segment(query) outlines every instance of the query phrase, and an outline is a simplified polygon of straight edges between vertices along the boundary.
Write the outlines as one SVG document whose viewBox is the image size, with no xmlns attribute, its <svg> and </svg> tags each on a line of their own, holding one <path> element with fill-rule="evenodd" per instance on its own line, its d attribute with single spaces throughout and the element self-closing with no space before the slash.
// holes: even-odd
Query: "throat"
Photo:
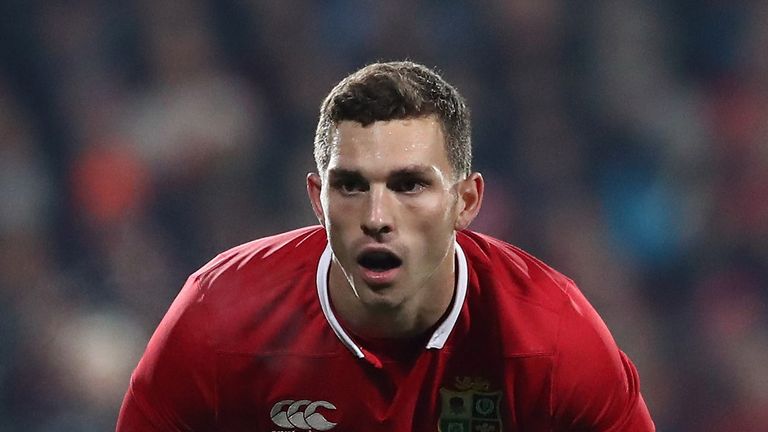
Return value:
<svg viewBox="0 0 768 432">
<path fill-rule="evenodd" d="M 455 293 L 455 276 L 450 272 L 448 280 L 438 284 L 427 284 L 416 289 L 394 286 L 375 291 L 365 287 L 355 288 L 354 281 L 350 282 L 338 264 L 334 262 L 329 273 L 328 281 L 330 302 L 335 314 L 344 327 L 361 339 L 379 340 L 416 341 L 423 347 L 449 312 Z"/>
<path fill-rule="evenodd" d="M 428 342 L 431 337 L 436 325 L 426 330 L 414 335 L 390 335 L 375 331 L 361 331 L 351 324 L 342 318 L 337 317 L 341 325 L 347 330 L 358 345 L 384 362 L 407 362 L 415 359 L 425 348 Z"/>
</svg>

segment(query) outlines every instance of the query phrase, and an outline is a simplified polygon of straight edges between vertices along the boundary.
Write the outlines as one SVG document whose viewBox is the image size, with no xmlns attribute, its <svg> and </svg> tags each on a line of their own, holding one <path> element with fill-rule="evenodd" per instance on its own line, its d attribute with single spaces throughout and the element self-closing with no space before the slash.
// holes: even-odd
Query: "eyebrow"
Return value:
<svg viewBox="0 0 768 432">
<path fill-rule="evenodd" d="M 386 178 L 399 178 L 411 176 L 428 176 L 435 171 L 432 167 L 424 165 L 414 164 L 393 171 L 388 174 Z M 365 179 L 365 178 L 359 170 L 354 170 L 342 168 L 331 168 L 329 171 L 329 178 Z"/>
<path fill-rule="evenodd" d="M 334 180 L 339 179 L 360 180 L 364 180 L 364 178 L 360 171 L 340 168 L 331 168 L 328 174 L 328 178 Z"/>
</svg>

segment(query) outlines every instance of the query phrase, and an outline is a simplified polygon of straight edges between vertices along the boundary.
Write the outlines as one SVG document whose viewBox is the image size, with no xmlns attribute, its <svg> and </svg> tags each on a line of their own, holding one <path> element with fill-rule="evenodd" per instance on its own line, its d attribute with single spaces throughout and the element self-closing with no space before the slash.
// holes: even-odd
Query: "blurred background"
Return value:
<svg viewBox="0 0 768 432">
<path fill-rule="evenodd" d="M 314 169 L 311 149 L 319 104 L 331 87 L 347 73 L 376 60 L 410 59 L 436 68 L 466 96 L 473 110 L 475 163 L 488 182 L 483 211 L 473 227 L 519 245 L 575 279 L 640 370 L 643 393 L 660 431 L 767 431 L 768 423 L 768 2 L 704 0 L 567 0 L 391 1 L 99 0 L 51 1 L 1 0 L 0 5 L 0 431 L 111 431 L 131 373 L 154 329 L 187 276 L 219 252 L 248 240 L 315 222 L 305 196 L 305 173 Z"/>
</svg>

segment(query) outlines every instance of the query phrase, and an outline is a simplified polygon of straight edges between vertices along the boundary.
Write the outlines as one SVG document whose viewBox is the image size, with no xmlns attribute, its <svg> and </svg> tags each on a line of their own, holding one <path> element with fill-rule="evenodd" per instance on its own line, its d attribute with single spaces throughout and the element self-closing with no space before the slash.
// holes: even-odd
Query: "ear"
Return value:
<svg viewBox="0 0 768 432">
<path fill-rule="evenodd" d="M 484 189 L 484 179 L 480 173 L 474 172 L 465 179 L 460 181 L 458 185 L 458 213 L 455 224 L 455 230 L 461 230 L 467 228 L 478 214 L 481 207 Z"/>
<path fill-rule="evenodd" d="M 307 178 L 307 190 L 310 202 L 317 218 L 321 225 L 325 226 L 323 209 L 321 200 L 322 184 L 322 180 L 319 174 L 315 173 L 308 173 Z"/>
</svg>

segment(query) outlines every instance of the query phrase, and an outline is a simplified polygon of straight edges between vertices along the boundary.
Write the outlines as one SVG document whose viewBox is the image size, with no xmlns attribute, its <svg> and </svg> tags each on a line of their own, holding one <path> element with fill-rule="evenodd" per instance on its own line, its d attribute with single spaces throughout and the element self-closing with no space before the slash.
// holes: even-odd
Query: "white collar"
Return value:
<svg viewBox="0 0 768 432">
<path fill-rule="evenodd" d="M 433 333 L 426 346 L 427 349 L 442 349 L 457 321 L 466 296 L 468 275 L 466 258 L 462 248 L 455 241 L 455 248 L 457 260 L 457 270 L 458 274 L 455 295 L 448 315 L 440 325 Z M 359 358 L 364 358 L 365 355 L 360 347 L 356 345 L 349 335 L 343 328 L 337 319 L 331 307 L 327 281 L 332 259 L 332 251 L 329 242 L 320 258 L 318 266 L 316 284 L 321 307 L 326 319 L 334 332 L 343 344 Z"/>
</svg>

